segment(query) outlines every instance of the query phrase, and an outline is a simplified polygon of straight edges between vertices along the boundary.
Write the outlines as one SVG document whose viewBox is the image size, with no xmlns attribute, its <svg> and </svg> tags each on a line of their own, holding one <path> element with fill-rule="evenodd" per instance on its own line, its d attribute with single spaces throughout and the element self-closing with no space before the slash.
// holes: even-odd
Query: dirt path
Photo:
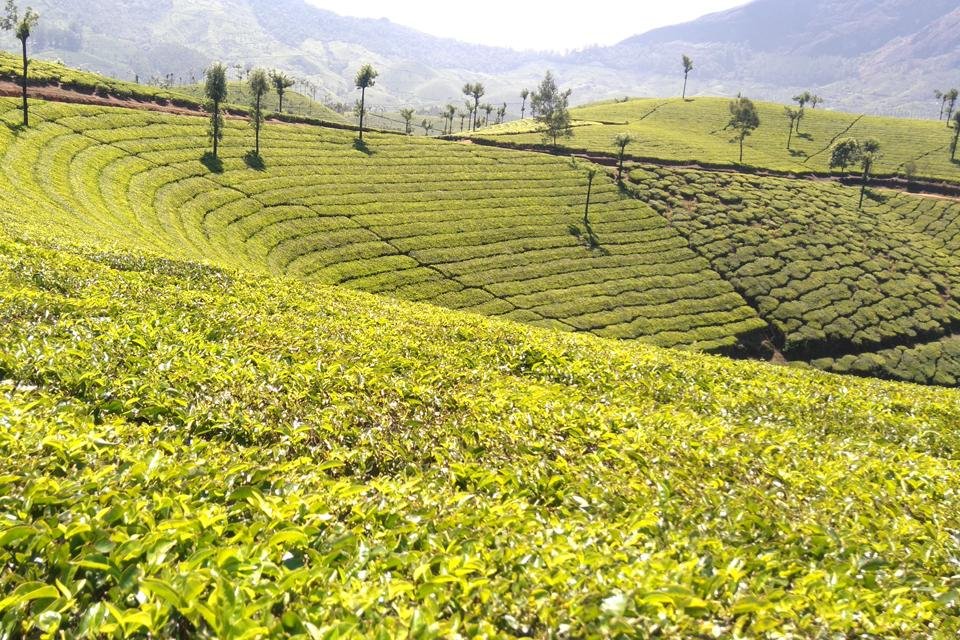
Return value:
<svg viewBox="0 0 960 640">
<path fill-rule="evenodd" d="M 125 99 L 114 96 L 102 96 L 64 88 L 58 85 L 28 86 L 28 98 L 77 104 L 127 108 L 161 112 L 180 115 L 199 115 L 204 112 L 199 107 L 195 109 L 174 105 L 168 102 L 163 103 L 151 101 L 139 100 L 131 98 Z M 0 81 L 0 97 L 19 97 L 23 94 L 20 85 L 10 81 Z"/>
</svg>

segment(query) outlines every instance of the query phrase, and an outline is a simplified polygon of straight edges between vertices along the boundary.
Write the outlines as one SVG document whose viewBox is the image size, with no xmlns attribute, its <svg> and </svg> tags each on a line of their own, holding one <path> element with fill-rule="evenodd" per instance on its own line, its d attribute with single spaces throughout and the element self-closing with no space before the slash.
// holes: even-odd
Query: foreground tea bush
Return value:
<svg viewBox="0 0 960 640">
<path fill-rule="evenodd" d="M 632 635 L 679 637 L 948 637 L 960 630 L 958 579 L 960 396 L 957 392 L 836 377 L 553 332 L 337 289 L 128 254 L 42 249 L 0 238 L 0 636 L 305 637 L 601 637 Z"/>
</svg>

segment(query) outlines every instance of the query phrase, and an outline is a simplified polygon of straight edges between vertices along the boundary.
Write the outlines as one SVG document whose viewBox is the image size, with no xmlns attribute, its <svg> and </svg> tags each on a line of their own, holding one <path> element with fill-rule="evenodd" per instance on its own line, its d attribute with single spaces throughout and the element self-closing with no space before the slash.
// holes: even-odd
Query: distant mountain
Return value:
<svg viewBox="0 0 960 640">
<path fill-rule="evenodd" d="M 343 17 L 299 0 L 32 0 L 44 18 L 33 45 L 38 55 L 124 78 L 147 80 L 171 74 L 176 82 L 196 79 L 214 58 L 242 67 L 261 66 L 282 68 L 321 87 L 317 98 L 350 103 L 354 98 L 352 76 L 363 62 L 372 62 L 382 73 L 371 95 L 373 103 L 392 108 L 402 105 L 426 106 L 463 100 L 459 89 L 465 81 L 480 80 L 488 87 L 487 101 L 519 108 L 518 88 L 535 84 L 547 67 L 555 71 L 564 86 L 572 87 L 576 103 L 628 95 L 675 95 L 679 89 L 679 57 L 685 52 L 696 60 L 691 82 L 692 93 L 730 95 L 741 91 L 757 97 L 783 100 L 806 88 L 825 96 L 828 107 L 912 115 L 928 115 L 934 110 L 933 89 L 960 85 L 960 8 L 956 0 L 760 0 L 684 24 L 653 30 L 609 47 L 596 47 L 563 56 L 475 45 L 429 35 L 388 21 Z M 14 48 L 8 37 L 3 46 Z"/>
</svg>

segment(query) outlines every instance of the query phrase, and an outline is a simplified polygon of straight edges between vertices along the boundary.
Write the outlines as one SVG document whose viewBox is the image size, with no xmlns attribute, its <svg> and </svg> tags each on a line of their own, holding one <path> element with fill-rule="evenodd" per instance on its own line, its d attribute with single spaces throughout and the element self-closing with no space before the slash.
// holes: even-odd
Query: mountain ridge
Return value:
<svg viewBox="0 0 960 640">
<path fill-rule="evenodd" d="M 931 90 L 950 87 L 960 59 L 960 11 L 952 0 L 931 0 L 920 7 L 906 0 L 842 3 L 835 0 L 816 0 L 801 5 L 785 0 L 759 0 L 686 23 L 650 30 L 610 46 L 592 47 L 566 54 L 506 49 L 439 37 L 383 19 L 345 17 L 300 0 L 163 0 L 156 2 L 109 0 L 35 0 L 43 18 L 34 42 L 37 57 L 62 59 L 65 63 L 128 79 L 174 76 L 175 82 L 196 80 L 211 59 L 237 64 L 282 68 L 323 87 L 323 98 L 332 102 L 353 102 L 352 75 L 362 62 L 371 62 L 382 70 L 372 101 L 389 109 L 407 105 L 419 108 L 462 100 L 459 89 L 465 81 L 484 81 L 491 104 L 507 102 L 513 112 L 519 110 L 519 88 L 533 86 L 549 67 L 572 91 L 575 104 L 628 95 L 672 95 L 678 91 L 679 55 L 689 53 L 696 61 L 689 88 L 694 95 L 730 95 L 740 92 L 771 100 L 788 100 L 798 90 L 813 89 L 828 99 L 828 107 L 918 117 L 936 116 Z"/>
</svg>

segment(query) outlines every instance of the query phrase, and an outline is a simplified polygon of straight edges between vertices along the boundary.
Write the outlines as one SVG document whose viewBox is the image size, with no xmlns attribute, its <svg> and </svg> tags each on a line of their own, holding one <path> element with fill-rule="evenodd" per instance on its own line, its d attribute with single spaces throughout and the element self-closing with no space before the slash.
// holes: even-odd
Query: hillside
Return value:
<svg viewBox="0 0 960 640">
<path fill-rule="evenodd" d="M 586 220 L 587 169 L 558 156 L 371 132 L 360 147 L 351 131 L 270 123 L 263 134 L 265 167 L 246 164 L 253 133 L 244 121 L 229 121 L 220 165 L 204 161 L 207 123 L 201 118 L 37 102 L 32 130 L 1 129 L 0 223 L 18 237 L 140 252 L 351 288 L 558 329 L 748 357 L 813 364 L 826 370 L 952 386 L 960 379 L 960 355 L 953 336 L 960 331 L 960 261 L 955 252 L 960 204 L 876 189 L 858 212 L 858 189 L 834 183 L 638 164 L 622 190 L 603 172 L 594 181 Z M 11 126 L 18 117 L 15 100 L 0 101 L 0 112 Z M 811 115 L 811 131 L 822 131 Z"/>
<path fill-rule="evenodd" d="M 475 637 L 662 635 L 948 637 L 960 630 L 955 570 L 960 399 L 956 392 L 842 378 L 543 330 L 297 281 L 84 247 L 53 251 L 12 240 L 0 231 L 0 437 L 4 517 L 0 530 L 0 627 L 4 634 L 149 635 L 157 637 Z M 23 213 L 43 215 L 31 202 Z"/>
<path fill-rule="evenodd" d="M 648 159 L 740 169 L 744 167 L 802 174 L 829 173 L 830 149 L 836 140 L 846 137 L 879 139 L 883 152 L 875 167 L 876 175 L 905 175 L 911 162 L 915 176 L 960 182 L 960 165 L 951 161 L 949 147 L 954 132 L 944 122 L 882 117 L 806 107 L 799 134 L 794 133 L 787 149 L 789 127 L 783 104 L 756 102 L 761 125 L 746 141 L 743 166 L 738 163 L 739 148 L 726 126 L 729 120 L 729 99 L 701 98 L 684 100 L 676 99 L 633 99 L 626 102 L 604 102 L 571 109 L 573 137 L 560 139 L 560 148 L 610 154 L 617 152 L 613 139 L 619 134 L 628 133 L 634 140 L 627 149 L 627 155 Z M 513 145 L 539 145 L 544 141 L 534 120 L 528 119 L 480 130 L 467 136 Z M 856 168 L 848 168 L 849 173 L 856 174 Z"/>
<path fill-rule="evenodd" d="M 204 2 L 124 0 L 34 0 L 44 19 L 35 39 L 40 56 L 124 78 L 172 75 L 186 84 L 215 58 L 231 64 L 279 67 L 322 86 L 322 100 L 354 101 L 352 78 L 361 61 L 373 62 L 383 73 L 371 97 L 390 109 L 436 105 L 459 98 L 463 82 L 483 80 L 492 103 L 510 102 L 512 116 L 519 111 L 519 88 L 534 86 L 547 68 L 554 70 L 578 103 L 628 95 L 676 95 L 680 89 L 680 55 L 690 53 L 697 62 L 690 89 L 699 95 L 731 95 L 741 92 L 783 102 L 802 90 L 815 90 L 839 108 L 935 118 L 933 88 L 946 89 L 956 83 L 953 72 L 960 64 L 960 44 L 955 27 L 960 16 L 954 0 L 897 0 L 842 2 L 838 0 L 760 0 L 688 23 L 642 33 L 615 45 L 559 55 L 482 46 L 436 37 L 388 21 L 343 17 L 299 0 L 208 0 Z M 218 24 L 214 31 L 199 25 Z"/>
<path fill-rule="evenodd" d="M 564 159 L 386 134 L 368 134 L 366 146 L 356 146 L 354 132 L 323 128 L 269 125 L 263 135 L 264 170 L 249 167 L 243 158 L 252 146 L 252 131 L 245 121 L 228 121 L 221 168 L 200 161 L 207 148 L 207 121 L 199 118 L 38 102 L 29 132 L 0 128 L 0 149 L 4 158 L 0 187 L 0 223 L 22 235 L 138 250 L 146 248 L 168 257 L 202 260 L 326 284 L 337 284 L 536 324 L 659 343 L 729 351 L 764 325 L 754 312 L 663 217 L 641 203 L 622 195 L 611 181 L 595 181 L 588 224 L 582 220 L 588 176 Z M 16 100 L 1 100 L 0 113 L 9 124 L 17 122 Z"/>
</svg>

